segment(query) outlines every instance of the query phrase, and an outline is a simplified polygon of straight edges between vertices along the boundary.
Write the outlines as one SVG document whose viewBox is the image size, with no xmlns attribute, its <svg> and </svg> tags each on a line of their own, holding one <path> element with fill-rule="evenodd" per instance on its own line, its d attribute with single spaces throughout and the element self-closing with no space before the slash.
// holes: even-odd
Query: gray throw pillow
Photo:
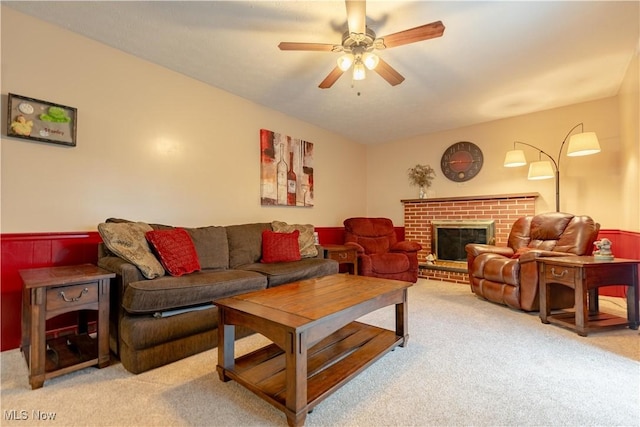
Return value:
<svg viewBox="0 0 640 427">
<path fill-rule="evenodd" d="M 150 279 L 162 276 L 166 273 L 163 267 L 151 251 L 146 239 L 145 232 L 154 230 L 148 224 L 139 222 L 132 223 L 126 222 L 120 223 L 102 223 L 98 225 L 98 229 L 103 241 L 109 250 L 113 253 L 138 267 L 145 278 Z"/>
<path fill-rule="evenodd" d="M 300 250 L 300 254 L 302 258 L 316 257 L 318 254 L 317 248 L 315 244 L 314 233 L 314 226 L 310 224 L 288 224 L 285 222 L 277 221 L 273 221 L 272 224 L 273 231 L 278 232 L 289 233 L 298 230 L 300 233 L 298 238 Z"/>
</svg>

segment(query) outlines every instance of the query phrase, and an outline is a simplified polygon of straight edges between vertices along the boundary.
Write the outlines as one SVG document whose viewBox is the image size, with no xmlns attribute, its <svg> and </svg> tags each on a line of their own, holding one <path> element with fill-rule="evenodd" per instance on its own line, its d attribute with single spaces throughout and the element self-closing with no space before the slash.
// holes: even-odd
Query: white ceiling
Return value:
<svg viewBox="0 0 640 427">
<path fill-rule="evenodd" d="M 640 2 L 590 1 L 487 2 L 483 1 L 368 1 L 367 24 L 379 37 L 439 20 L 446 26 L 443 37 L 380 51 L 379 55 L 407 79 L 395 88 L 371 71 L 363 82 L 351 82 L 350 73 L 345 73 L 331 89 L 318 89 L 318 85 L 333 68 L 339 54 L 330 52 L 279 51 L 277 44 L 282 41 L 340 44 L 346 25 L 346 11 L 344 1 L 60 2 L 1 2 L 6 5 L 224 90 L 363 143 L 380 143 L 616 95 L 640 37 Z"/>
</svg>

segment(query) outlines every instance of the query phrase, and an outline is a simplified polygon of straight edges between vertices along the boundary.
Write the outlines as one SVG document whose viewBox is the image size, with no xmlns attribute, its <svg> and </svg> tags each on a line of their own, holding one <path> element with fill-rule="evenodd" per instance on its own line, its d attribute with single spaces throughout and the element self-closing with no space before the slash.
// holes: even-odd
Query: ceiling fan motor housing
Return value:
<svg viewBox="0 0 640 427">
<path fill-rule="evenodd" d="M 350 33 L 347 31 L 343 34 L 342 43 L 343 51 L 356 53 L 368 52 L 377 49 L 385 48 L 382 42 L 382 39 L 376 41 L 376 35 L 374 31 L 367 27 L 365 33 Z M 379 44 L 383 47 L 378 47 Z"/>
</svg>

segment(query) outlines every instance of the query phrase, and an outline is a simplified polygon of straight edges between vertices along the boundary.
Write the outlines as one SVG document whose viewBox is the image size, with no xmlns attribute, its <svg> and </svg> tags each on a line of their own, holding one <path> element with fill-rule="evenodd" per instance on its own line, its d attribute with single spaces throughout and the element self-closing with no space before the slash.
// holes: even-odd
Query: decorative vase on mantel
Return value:
<svg viewBox="0 0 640 427">
<path fill-rule="evenodd" d="M 414 167 L 407 170 L 409 181 L 411 185 L 419 186 L 419 199 L 423 199 L 427 198 L 427 189 L 431 186 L 431 182 L 435 176 L 435 170 L 429 165 L 421 165 L 419 164 Z"/>
</svg>

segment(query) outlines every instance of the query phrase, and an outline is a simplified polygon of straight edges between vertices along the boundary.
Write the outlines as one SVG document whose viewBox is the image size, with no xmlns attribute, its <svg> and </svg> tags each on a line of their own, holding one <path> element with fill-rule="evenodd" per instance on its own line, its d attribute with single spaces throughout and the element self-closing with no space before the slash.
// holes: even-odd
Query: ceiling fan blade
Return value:
<svg viewBox="0 0 640 427">
<path fill-rule="evenodd" d="M 340 68 L 336 66 L 327 76 L 324 80 L 320 83 L 319 88 L 324 89 L 330 88 L 341 76 L 343 72 Z"/>
<path fill-rule="evenodd" d="M 384 41 L 384 45 L 388 48 L 399 46 L 407 44 L 439 37 L 443 35 L 445 27 L 440 20 L 435 22 L 417 27 L 381 37 Z"/>
<path fill-rule="evenodd" d="M 281 42 L 278 46 L 281 50 L 290 51 L 288 50 L 299 51 L 332 51 L 334 47 L 334 44 L 314 43 L 308 43 L 286 42 Z"/>
<path fill-rule="evenodd" d="M 381 58 L 379 58 L 379 62 L 374 71 L 376 72 L 391 85 L 395 86 L 403 82 L 406 79 L 386 62 Z"/>
<path fill-rule="evenodd" d="M 366 2 L 363 0 L 345 0 L 346 6 L 348 28 L 350 33 L 365 34 L 366 30 Z"/>
</svg>

